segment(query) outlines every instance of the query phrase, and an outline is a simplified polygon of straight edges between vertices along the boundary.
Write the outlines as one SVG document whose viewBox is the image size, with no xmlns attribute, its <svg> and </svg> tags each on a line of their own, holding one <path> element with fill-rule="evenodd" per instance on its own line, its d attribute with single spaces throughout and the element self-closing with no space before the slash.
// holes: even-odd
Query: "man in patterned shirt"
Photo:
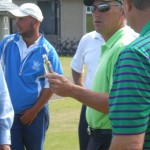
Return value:
<svg viewBox="0 0 150 150">
<path fill-rule="evenodd" d="M 110 108 L 109 113 L 111 123 L 114 137 L 111 144 L 110 150 L 150 150 L 150 89 L 150 0 L 123 0 L 123 5 L 128 21 L 129 25 L 136 31 L 140 33 L 139 37 L 125 48 L 125 50 L 120 53 L 118 60 L 115 66 L 114 74 L 113 79 L 113 85 L 111 90 L 109 104 Z"/>
</svg>

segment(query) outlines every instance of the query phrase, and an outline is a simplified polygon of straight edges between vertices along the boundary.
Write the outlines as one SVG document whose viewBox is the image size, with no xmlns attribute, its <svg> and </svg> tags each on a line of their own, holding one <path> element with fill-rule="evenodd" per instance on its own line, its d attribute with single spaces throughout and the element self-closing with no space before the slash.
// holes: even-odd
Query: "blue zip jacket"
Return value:
<svg viewBox="0 0 150 150">
<path fill-rule="evenodd" d="M 56 72 L 60 74 L 62 74 L 62 68 L 57 54 L 55 50 L 51 44 L 44 38 L 44 34 L 40 39 L 39 44 L 35 50 L 31 51 L 21 62 L 19 48 L 16 42 L 19 40 L 19 34 L 17 33 L 8 36 L 1 41 L 0 46 L 0 54 L 2 62 L 4 69 L 5 76 L 9 91 L 12 103 L 14 108 L 15 114 L 18 114 L 29 108 L 33 106 L 37 100 L 43 88 L 45 88 L 46 82 L 46 78 L 42 77 L 45 73 L 44 68 L 44 63 L 42 55 L 45 54 L 49 57 L 48 58 L 52 65 L 54 72 Z"/>
</svg>

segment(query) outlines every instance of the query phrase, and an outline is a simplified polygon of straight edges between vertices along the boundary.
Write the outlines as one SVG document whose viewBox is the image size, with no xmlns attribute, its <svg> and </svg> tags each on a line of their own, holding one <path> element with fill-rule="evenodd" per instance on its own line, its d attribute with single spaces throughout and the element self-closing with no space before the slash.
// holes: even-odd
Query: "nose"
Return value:
<svg viewBox="0 0 150 150">
<path fill-rule="evenodd" d="M 19 24 L 20 20 L 21 19 L 17 18 L 15 20 L 16 26 Z"/>
</svg>

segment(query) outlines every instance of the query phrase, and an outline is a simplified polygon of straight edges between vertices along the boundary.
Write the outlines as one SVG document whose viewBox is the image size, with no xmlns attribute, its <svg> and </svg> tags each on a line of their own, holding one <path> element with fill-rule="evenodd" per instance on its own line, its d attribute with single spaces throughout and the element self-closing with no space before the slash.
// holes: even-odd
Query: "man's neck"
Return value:
<svg viewBox="0 0 150 150">
<path fill-rule="evenodd" d="M 103 35 L 104 40 L 107 41 L 114 35 L 117 31 L 126 26 L 126 24 L 121 24 L 123 25 L 119 26 L 112 30 L 112 32 L 108 33 L 105 35 Z"/>
<path fill-rule="evenodd" d="M 27 46 L 28 47 L 34 44 L 36 40 L 40 37 L 40 33 L 36 34 L 30 37 L 22 37 Z"/>
</svg>

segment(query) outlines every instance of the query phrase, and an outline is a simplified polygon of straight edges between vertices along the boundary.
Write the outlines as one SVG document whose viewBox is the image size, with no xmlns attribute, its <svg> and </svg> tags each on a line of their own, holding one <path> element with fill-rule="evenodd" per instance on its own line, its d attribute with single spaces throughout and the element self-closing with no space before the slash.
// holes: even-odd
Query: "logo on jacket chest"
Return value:
<svg viewBox="0 0 150 150">
<path fill-rule="evenodd" d="M 32 68 L 37 71 L 41 70 L 40 69 L 40 65 L 41 65 L 38 61 L 34 61 Z"/>
</svg>

